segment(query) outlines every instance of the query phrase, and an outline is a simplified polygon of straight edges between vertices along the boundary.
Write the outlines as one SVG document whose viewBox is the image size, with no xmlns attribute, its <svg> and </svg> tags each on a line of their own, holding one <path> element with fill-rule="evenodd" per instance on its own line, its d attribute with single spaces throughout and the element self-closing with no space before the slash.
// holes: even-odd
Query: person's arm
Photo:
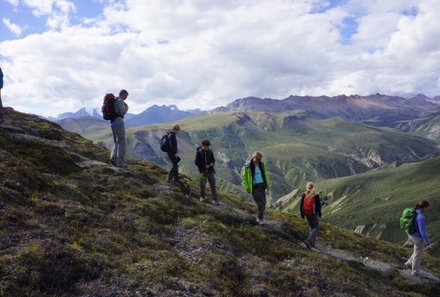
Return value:
<svg viewBox="0 0 440 297">
<path fill-rule="evenodd" d="M 176 155 L 178 153 L 177 138 L 176 133 L 173 132 L 171 135 L 170 144 L 171 142 L 171 148 L 172 154 Z"/>
<path fill-rule="evenodd" d="M 246 192 L 248 193 L 252 193 L 252 187 L 251 172 L 249 167 L 245 165 L 245 167 L 243 167 L 242 174 L 242 185 Z"/>
<path fill-rule="evenodd" d="M 2 71 L 0 67 L 0 89 L 4 88 L 3 87 L 3 78 L 4 76 Z"/>
<path fill-rule="evenodd" d="M 128 110 L 128 105 L 121 99 L 117 99 L 115 103 L 115 110 L 117 114 L 123 117 L 127 112 Z"/>
<path fill-rule="evenodd" d="M 430 241 L 427 235 L 426 231 L 425 216 L 419 214 L 417 217 L 417 221 L 419 232 L 425 245 L 428 245 Z"/>
<path fill-rule="evenodd" d="M 315 197 L 315 207 L 316 213 L 320 218 L 322 214 L 321 213 L 321 203 L 320 199 L 319 194 L 316 194 Z"/>
</svg>

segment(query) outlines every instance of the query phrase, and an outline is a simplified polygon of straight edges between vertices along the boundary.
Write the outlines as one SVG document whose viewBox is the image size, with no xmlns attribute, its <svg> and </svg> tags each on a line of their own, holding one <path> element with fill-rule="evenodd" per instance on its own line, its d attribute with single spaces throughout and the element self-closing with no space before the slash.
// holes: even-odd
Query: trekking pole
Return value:
<svg viewBox="0 0 440 297">
<path fill-rule="evenodd" d="M 437 245 L 437 243 L 433 243 L 429 244 L 426 248 L 425 246 L 425 251 L 432 249 L 433 247 Z"/>
</svg>

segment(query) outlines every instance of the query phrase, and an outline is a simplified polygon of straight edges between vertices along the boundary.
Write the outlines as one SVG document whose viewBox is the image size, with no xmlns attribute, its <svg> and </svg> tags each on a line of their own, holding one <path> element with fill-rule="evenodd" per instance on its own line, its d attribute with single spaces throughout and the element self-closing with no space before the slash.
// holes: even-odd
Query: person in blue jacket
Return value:
<svg viewBox="0 0 440 297">
<path fill-rule="evenodd" d="M 415 206 L 416 213 L 415 217 L 413 221 L 414 227 L 415 232 L 408 234 L 409 240 L 414 245 L 413 252 L 411 256 L 404 265 L 411 269 L 411 273 L 414 277 L 419 275 L 419 269 L 423 252 L 424 250 L 430 243 L 426 230 L 426 224 L 424 212 L 425 212 L 429 205 L 429 201 L 423 200 L 419 202 Z"/>
<path fill-rule="evenodd" d="M 1 110 L 3 106 L 2 105 L 1 94 L 1 90 L 3 87 L 3 76 L 4 78 L 3 73 L 1 67 L 0 68 L 0 113 L 3 111 Z"/>
</svg>

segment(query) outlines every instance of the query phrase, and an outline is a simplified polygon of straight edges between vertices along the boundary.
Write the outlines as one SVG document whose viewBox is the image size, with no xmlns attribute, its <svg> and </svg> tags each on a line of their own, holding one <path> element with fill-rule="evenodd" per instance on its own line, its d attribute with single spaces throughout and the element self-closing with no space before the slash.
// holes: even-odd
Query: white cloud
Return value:
<svg viewBox="0 0 440 297">
<path fill-rule="evenodd" d="M 13 33 L 18 37 L 21 35 L 24 29 L 25 28 L 22 28 L 18 25 L 13 23 L 7 18 L 3 18 L 3 24 Z"/>
<path fill-rule="evenodd" d="M 22 0 L 35 14 L 46 17 L 50 31 L 0 43 L 0 51 L 5 58 L 1 63 L 6 76 L 4 104 L 31 109 L 35 112 L 50 115 L 86 107 L 99 107 L 104 93 L 125 88 L 129 90 L 130 112 L 139 112 L 153 104 L 176 104 L 181 108 L 211 108 L 226 104 L 236 98 L 251 96 L 284 98 L 292 94 L 327 95 L 384 93 L 389 94 L 424 93 L 431 95 L 439 95 L 440 47 L 437 42 L 440 28 L 439 21 L 434 12 L 440 9 L 436 1 L 367 1 L 353 0 L 342 6 L 330 8 L 321 13 L 312 13 L 319 4 L 321 9 L 326 6 L 320 1 L 287 1 L 281 0 L 249 1 L 177 1 L 141 0 L 109 1 L 102 14 L 94 19 L 87 18 L 82 25 L 70 25 L 69 17 L 77 11 L 73 1 L 38 1 Z M 341 28 L 346 17 L 354 18 L 359 25 L 350 45 L 341 44 Z M 417 14 L 407 14 L 403 12 L 413 8 Z"/>
</svg>

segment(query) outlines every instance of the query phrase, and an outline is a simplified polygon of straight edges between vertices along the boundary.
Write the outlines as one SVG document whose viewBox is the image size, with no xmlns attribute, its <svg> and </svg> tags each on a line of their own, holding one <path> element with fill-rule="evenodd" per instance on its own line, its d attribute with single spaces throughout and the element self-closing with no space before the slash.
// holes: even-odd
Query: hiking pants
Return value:
<svg viewBox="0 0 440 297">
<path fill-rule="evenodd" d="M 257 205 L 258 209 L 258 219 L 263 221 L 264 217 L 264 213 L 266 204 L 266 200 L 265 187 L 264 183 L 260 183 L 262 184 L 254 184 L 253 187 L 252 194 L 253 198 Z"/>
<path fill-rule="evenodd" d="M 172 164 L 172 167 L 169 173 L 168 178 L 169 181 L 178 181 L 178 164 L 180 160 L 180 158 L 177 158 L 175 154 L 169 154 L 168 152 L 168 156 Z"/>
<path fill-rule="evenodd" d="M 406 263 L 411 265 L 412 269 L 411 269 L 413 273 L 419 271 L 421 260 L 424 249 L 424 244 L 422 239 L 418 237 L 408 234 L 409 239 L 413 244 L 413 252 L 411 256 Z"/>
<path fill-rule="evenodd" d="M 115 162 L 117 166 L 122 166 L 124 161 L 126 150 L 126 149 L 125 126 L 123 122 L 122 122 L 117 125 L 111 126 L 111 127 L 113 134 L 114 142 L 114 146 L 113 146 L 110 158 Z"/>
<path fill-rule="evenodd" d="M 207 181 L 208 181 L 210 186 L 213 198 L 216 201 L 218 201 L 218 198 L 216 190 L 216 184 L 214 172 L 210 172 L 206 173 L 202 173 L 202 176 L 200 180 L 200 190 L 201 188 L 200 197 L 204 199 L 206 194 L 205 190 Z"/>
<path fill-rule="evenodd" d="M 306 218 L 309 224 L 310 228 L 311 229 L 307 238 L 306 241 L 311 247 L 314 247 L 315 245 L 316 238 L 318 234 L 319 228 L 318 216 L 315 214 L 314 214 L 310 217 L 306 216 Z"/>
</svg>

